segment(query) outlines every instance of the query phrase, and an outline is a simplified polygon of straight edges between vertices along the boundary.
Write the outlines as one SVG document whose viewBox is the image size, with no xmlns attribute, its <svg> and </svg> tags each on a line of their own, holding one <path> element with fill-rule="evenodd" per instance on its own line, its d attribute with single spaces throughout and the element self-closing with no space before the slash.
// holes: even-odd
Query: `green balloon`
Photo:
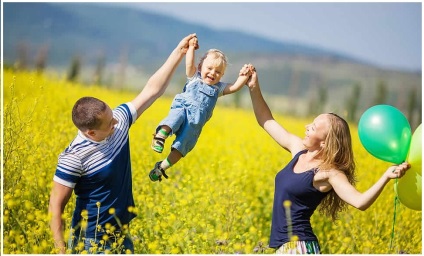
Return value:
<svg viewBox="0 0 424 256">
<path fill-rule="evenodd" d="M 409 122 L 403 114 L 399 110 L 392 106 L 388 105 L 377 105 L 370 108 L 364 112 L 359 121 L 358 128 L 359 137 L 362 144 L 367 151 L 375 157 L 388 162 L 399 164 L 405 161 L 408 153 L 411 140 L 411 130 Z"/>
<path fill-rule="evenodd" d="M 422 175 L 422 125 L 420 124 L 416 129 L 413 134 L 412 137 L 409 151 L 407 159 L 407 162 L 411 164 L 411 168 L 415 171 L 420 175 Z"/>
<path fill-rule="evenodd" d="M 422 211 L 422 180 L 421 175 L 414 171 L 409 169 L 402 178 L 398 179 L 397 185 L 395 182 L 395 191 L 397 194 L 399 201 L 405 206 L 413 210 Z"/>
</svg>

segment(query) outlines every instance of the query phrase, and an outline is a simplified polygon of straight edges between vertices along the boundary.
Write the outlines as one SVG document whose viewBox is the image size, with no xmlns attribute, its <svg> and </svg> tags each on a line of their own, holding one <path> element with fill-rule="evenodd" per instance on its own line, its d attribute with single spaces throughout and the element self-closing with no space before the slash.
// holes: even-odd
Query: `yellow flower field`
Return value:
<svg viewBox="0 0 424 256">
<path fill-rule="evenodd" d="M 139 215 L 131 222 L 131 234 L 134 239 L 135 251 L 139 254 L 195 254 L 274 253 L 268 248 L 275 174 L 290 160 L 290 155 L 280 147 L 257 125 L 252 109 L 242 110 L 217 106 L 211 119 L 206 125 L 194 150 L 167 172 L 171 178 L 160 183 L 150 181 L 148 174 L 155 163 L 167 155 L 173 137 L 167 140 L 164 154 L 157 154 L 150 149 L 152 134 L 157 124 L 168 112 L 172 99 L 163 97 L 144 113 L 132 128 L 130 133 L 133 173 L 133 190 L 136 203 L 135 212 Z M 131 100 L 136 93 L 112 91 L 100 87 L 71 84 L 60 78 L 48 78 L 32 73 L 15 73 L 5 70 L 4 74 L 3 133 L 3 254 L 49 254 L 55 252 L 49 228 L 48 203 L 58 156 L 69 144 L 77 132 L 71 121 L 71 108 L 79 97 L 90 95 L 102 99 L 112 107 Z M 340 220 L 333 223 L 330 218 L 316 212 L 312 218 L 313 226 L 325 254 L 394 254 L 403 253 L 422 254 L 422 211 L 413 211 L 400 204 L 395 205 L 394 181 L 391 181 L 372 207 L 364 212 L 349 207 L 347 211 L 340 214 Z M 364 191 L 372 185 L 391 164 L 374 158 L 360 144 L 355 123 L 351 125 L 357 168 L 358 190 Z M 296 134 L 303 136 L 306 126 L 312 119 L 296 119 L 275 114 L 275 118 Z M 70 220 L 75 200 L 73 196 L 65 209 L 64 218 L 67 224 L 65 234 L 68 235 Z"/>
</svg>

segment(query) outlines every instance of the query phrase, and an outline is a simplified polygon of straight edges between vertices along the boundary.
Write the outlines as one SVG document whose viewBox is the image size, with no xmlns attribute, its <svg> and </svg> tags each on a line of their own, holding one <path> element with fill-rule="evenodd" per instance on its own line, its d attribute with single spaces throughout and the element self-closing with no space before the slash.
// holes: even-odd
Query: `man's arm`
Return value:
<svg viewBox="0 0 424 256">
<path fill-rule="evenodd" d="M 62 216 L 64 209 L 70 198 L 72 194 L 73 189 L 60 184 L 54 181 L 50 197 L 49 208 L 49 212 L 51 215 L 51 219 L 50 226 L 52 233 L 54 241 L 55 248 L 59 250 L 58 253 L 63 254 L 65 253 L 65 249 L 66 243 L 64 240 L 63 230 L 63 223 Z"/>
<path fill-rule="evenodd" d="M 144 88 L 136 98 L 132 102 L 137 111 L 137 118 L 149 107 L 150 107 L 155 100 L 163 94 L 170 81 L 173 74 L 184 56 L 187 52 L 190 39 L 196 36 L 196 34 L 190 34 L 181 40 L 181 41 L 178 45 L 172 52 L 166 61 L 151 77 Z"/>
</svg>

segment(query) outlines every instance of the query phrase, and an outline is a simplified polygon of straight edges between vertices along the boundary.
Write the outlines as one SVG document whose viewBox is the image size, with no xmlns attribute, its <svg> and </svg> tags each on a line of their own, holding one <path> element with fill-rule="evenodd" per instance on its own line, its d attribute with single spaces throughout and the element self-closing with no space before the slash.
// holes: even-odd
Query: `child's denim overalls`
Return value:
<svg viewBox="0 0 424 256">
<path fill-rule="evenodd" d="M 212 86 L 203 83 L 198 74 L 195 77 L 188 80 L 184 88 L 182 93 L 176 95 L 171 106 L 170 112 L 166 118 L 162 120 L 156 130 L 156 133 L 160 128 L 160 126 L 165 125 L 169 126 L 172 129 L 171 134 L 175 134 L 176 138 L 172 144 L 172 148 L 176 149 L 184 156 L 194 148 L 202 129 L 205 124 L 211 117 L 218 98 L 218 97 L 222 95 L 227 83 L 220 82 Z"/>
</svg>

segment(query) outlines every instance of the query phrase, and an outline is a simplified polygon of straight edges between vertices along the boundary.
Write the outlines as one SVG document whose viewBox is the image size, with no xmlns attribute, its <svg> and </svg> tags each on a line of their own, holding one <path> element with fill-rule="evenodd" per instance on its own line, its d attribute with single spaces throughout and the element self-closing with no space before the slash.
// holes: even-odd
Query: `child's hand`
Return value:
<svg viewBox="0 0 424 256">
<path fill-rule="evenodd" d="M 194 33 L 192 34 L 190 34 L 181 40 L 176 49 L 177 50 L 184 54 L 186 54 L 188 50 L 189 46 L 189 43 L 192 39 L 196 37 L 196 34 Z"/>
<path fill-rule="evenodd" d="M 241 69 L 239 73 L 239 76 L 245 76 L 250 77 L 252 73 L 250 68 L 248 64 L 245 64 Z"/>
<path fill-rule="evenodd" d="M 196 35 L 195 37 L 191 38 L 189 42 L 189 47 L 194 47 L 195 50 L 199 49 L 198 40 Z"/>
<path fill-rule="evenodd" d="M 242 85 L 246 85 L 248 80 L 249 79 L 251 75 L 251 71 L 248 65 L 246 63 L 240 70 L 239 74 L 239 78 L 238 78 Z"/>
</svg>

